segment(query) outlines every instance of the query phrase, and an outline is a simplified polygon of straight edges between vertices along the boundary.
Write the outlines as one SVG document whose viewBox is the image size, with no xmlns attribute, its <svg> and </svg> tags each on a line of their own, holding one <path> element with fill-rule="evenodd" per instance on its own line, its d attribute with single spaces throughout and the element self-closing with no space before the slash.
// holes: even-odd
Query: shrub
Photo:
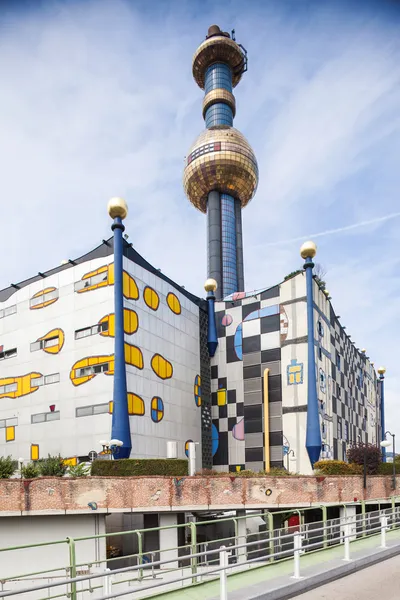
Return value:
<svg viewBox="0 0 400 600">
<path fill-rule="evenodd" d="M 91 467 L 88 465 L 84 463 L 77 463 L 79 464 L 69 466 L 68 473 L 71 477 L 86 477 L 91 474 L 90 473 Z"/>
<path fill-rule="evenodd" d="M 32 462 L 22 467 L 22 477 L 25 479 L 32 479 L 38 477 L 40 474 L 39 466 L 36 463 Z"/>
<path fill-rule="evenodd" d="M 241 477 L 248 478 L 257 477 L 258 474 L 251 470 L 250 470 L 246 469 L 248 470 L 243 470 L 235 472 L 233 475 L 238 476 L 236 477 Z M 232 474 L 229 475 L 233 476 L 232 475 Z"/>
<path fill-rule="evenodd" d="M 289 476 L 292 474 L 284 468 L 275 467 L 271 467 L 273 468 L 270 468 L 269 472 L 264 471 L 260 471 L 259 475 L 275 477 L 276 476 Z"/>
<path fill-rule="evenodd" d="M 347 457 L 350 462 L 362 466 L 364 465 L 364 458 L 366 453 L 366 461 L 367 473 L 370 475 L 378 474 L 379 466 L 382 462 L 382 456 L 380 448 L 372 444 L 357 443 L 350 447 L 347 451 Z"/>
<path fill-rule="evenodd" d="M 378 474 L 383 475 L 392 475 L 393 473 L 393 463 L 380 463 L 378 467 Z M 396 472 L 398 465 L 398 461 L 396 461 Z"/>
<path fill-rule="evenodd" d="M 362 474 L 362 467 L 356 464 L 348 463 L 343 461 L 335 460 L 322 460 L 314 463 L 314 470 L 318 473 L 324 475 L 357 475 Z"/>
<path fill-rule="evenodd" d="M 94 476 L 159 476 L 188 476 L 188 461 L 184 459 L 119 459 L 117 460 L 96 460 L 92 462 L 91 474 Z"/>
<path fill-rule="evenodd" d="M 37 461 L 38 468 L 41 476 L 48 476 L 63 477 L 67 471 L 68 467 L 69 466 L 65 465 L 61 456 L 51 456 L 49 453 L 48 458 Z"/>
<path fill-rule="evenodd" d="M 17 468 L 16 462 L 12 459 L 11 455 L 7 457 L 0 457 L 0 479 L 8 479 L 13 475 Z"/>
</svg>

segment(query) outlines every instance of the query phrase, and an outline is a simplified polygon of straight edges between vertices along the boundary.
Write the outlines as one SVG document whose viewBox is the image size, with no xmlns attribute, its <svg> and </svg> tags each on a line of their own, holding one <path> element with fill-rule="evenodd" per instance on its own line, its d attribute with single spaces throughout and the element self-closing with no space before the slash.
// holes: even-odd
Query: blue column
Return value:
<svg viewBox="0 0 400 600">
<path fill-rule="evenodd" d="M 115 328 L 115 352 L 114 375 L 113 404 L 112 427 L 111 438 L 120 440 L 124 443 L 116 457 L 117 459 L 129 458 L 132 450 L 127 394 L 126 370 L 124 346 L 124 310 L 123 287 L 123 239 L 122 235 L 125 228 L 120 217 L 116 217 L 112 226 L 114 237 L 114 296 Z"/>
<path fill-rule="evenodd" d="M 207 292 L 208 316 L 208 328 L 207 345 L 210 357 L 214 356 L 218 345 L 218 341 L 216 324 L 215 313 L 215 298 L 214 291 L 211 290 Z"/>
<path fill-rule="evenodd" d="M 308 386 L 307 409 L 306 447 L 312 467 L 319 460 L 322 444 L 319 418 L 318 403 L 316 380 L 316 372 L 314 338 L 314 317 L 313 284 L 313 274 L 312 270 L 314 266 L 312 259 L 309 255 L 305 260 L 304 266 L 306 273 L 307 307 L 308 352 L 308 373 L 307 378 Z"/>
<path fill-rule="evenodd" d="M 379 377 L 380 385 L 380 397 L 381 403 L 380 401 L 381 424 L 381 441 L 386 439 L 385 433 L 386 433 L 385 422 L 385 418 L 384 395 L 384 373 L 380 373 Z M 385 462 L 387 461 L 386 451 L 386 447 L 381 447 L 382 455 L 382 461 Z"/>
</svg>

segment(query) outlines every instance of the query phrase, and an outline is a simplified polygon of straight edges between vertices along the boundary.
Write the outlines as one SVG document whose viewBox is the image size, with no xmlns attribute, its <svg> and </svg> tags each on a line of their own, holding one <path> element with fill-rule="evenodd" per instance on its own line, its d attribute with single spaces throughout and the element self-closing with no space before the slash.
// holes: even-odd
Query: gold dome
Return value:
<svg viewBox="0 0 400 600">
<path fill-rule="evenodd" d="M 111 218 L 115 218 L 120 217 L 122 220 L 125 219 L 128 213 L 128 207 L 126 202 L 123 198 L 115 197 L 109 200 L 107 207 L 108 212 Z"/>
<path fill-rule="evenodd" d="M 382 366 L 378 368 L 377 371 L 380 375 L 384 375 L 386 372 L 386 368 Z"/>
<path fill-rule="evenodd" d="M 185 192 L 192 204 L 201 211 L 206 213 L 206 208 L 208 193 L 214 191 L 228 194 L 241 200 L 241 207 L 245 207 L 254 195 L 258 184 L 258 167 L 254 152 L 244 136 L 235 128 L 227 126 L 220 126 L 212 129 L 206 129 L 200 135 L 189 150 L 185 163 L 183 182 Z"/>
<path fill-rule="evenodd" d="M 310 258 L 314 258 L 316 254 L 317 248 L 316 244 L 312 241 L 308 241 L 302 244 L 300 251 L 300 254 L 303 259 Z"/>
<path fill-rule="evenodd" d="M 206 292 L 214 292 L 217 290 L 218 284 L 217 286 L 217 281 L 214 279 L 210 278 L 208 279 L 207 279 L 204 285 L 204 288 Z"/>
<path fill-rule="evenodd" d="M 232 84 L 234 88 L 239 82 L 246 66 L 246 56 L 236 42 L 228 37 L 223 35 L 214 35 L 207 39 L 199 46 L 194 55 L 192 65 L 193 78 L 202 90 L 205 86 L 205 72 L 210 65 L 216 62 L 228 63 L 232 71 Z"/>
</svg>

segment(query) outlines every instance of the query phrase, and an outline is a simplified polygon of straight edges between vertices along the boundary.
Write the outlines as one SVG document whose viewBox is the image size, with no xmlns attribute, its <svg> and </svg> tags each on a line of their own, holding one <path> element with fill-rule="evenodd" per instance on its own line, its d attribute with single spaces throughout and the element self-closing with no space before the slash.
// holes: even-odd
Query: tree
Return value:
<svg viewBox="0 0 400 600">
<path fill-rule="evenodd" d="M 359 465 L 364 465 L 364 461 L 366 458 L 366 463 L 367 473 L 370 475 L 374 475 L 378 473 L 380 465 L 382 461 L 382 454 L 380 448 L 372 444 L 365 444 L 362 442 L 352 445 L 347 451 L 347 456 L 349 463 L 353 463 Z"/>
<path fill-rule="evenodd" d="M 327 272 L 326 271 L 324 267 L 324 266 L 319 263 L 316 263 L 313 269 L 313 274 L 315 279 L 322 290 L 325 290 L 326 285 L 325 278 Z"/>
</svg>

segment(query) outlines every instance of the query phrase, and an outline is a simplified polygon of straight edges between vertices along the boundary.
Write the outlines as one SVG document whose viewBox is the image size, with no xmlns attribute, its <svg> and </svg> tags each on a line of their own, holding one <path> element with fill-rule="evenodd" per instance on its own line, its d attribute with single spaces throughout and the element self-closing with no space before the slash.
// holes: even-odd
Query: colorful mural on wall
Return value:
<svg viewBox="0 0 400 600">
<path fill-rule="evenodd" d="M 58 290 L 54 287 L 49 287 L 34 294 L 30 300 L 30 310 L 35 310 L 44 308 L 54 303 L 58 300 Z"/>
<path fill-rule="evenodd" d="M 75 284 L 75 291 L 78 293 L 82 293 L 114 285 L 114 262 L 108 265 L 105 265 L 87 273 Z M 139 291 L 135 279 L 125 271 L 123 271 L 123 294 L 126 299 L 135 300 L 139 299 Z"/>
<path fill-rule="evenodd" d="M 292 385 L 303 384 L 303 363 L 298 363 L 296 359 L 292 359 L 290 364 L 287 367 L 287 384 Z"/>
<path fill-rule="evenodd" d="M 129 335 L 135 334 L 139 327 L 139 321 L 137 313 L 133 310 L 124 308 L 124 332 Z M 105 316 L 99 320 L 99 324 L 107 323 L 108 327 L 107 329 L 99 331 L 100 335 L 106 337 L 115 337 L 115 313 L 110 314 Z"/>
<path fill-rule="evenodd" d="M 174 293 L 170 292 L 169 292 L 166 299 L 167 303 L 167 304 L 170 309 L 174 314 L 179 315 L 181 314 L 181 306 L 180 302 L 178 298 Z"/>
<path fill-rule="evenodd" d="M 159 378 L 164 380 L 172 377 L 173 373 L 173 367 L 171 363 L 166 359 L 159 354 L 155 354 L 151 360 L 151 366 L 154 372 Z"/>
<path fill-rule="evenodd" d="M 202 403 L 201 388 L 201 379 L 200 375 L 196 375 L 194 383 L 194 397 L 196 406 L 200 407 Z"/>
<path fill-rule="evenodd" d="M 244 432 L 244 418 L 242 418 L 237 424 L 233 426 L 232 431 L 232 435 L 235 439 L 239 441 L 243 441 L 245 439 Z"/>
<path fill-rule="evenodd" d="M 158 293 L 152 288 L 150 286 L 146 286 L 143 292 L 143 296 L 145 303 L 148 307 L 154 311 L 157 311 L 160 301 Z"/>
<path fill-rule="evenodd" d="M 44 376 L 40 373 L 36 372 L 32 372 L 21 376 L 2 378 L 0 380 L 0 399 L 5 397 L 12 398 L 18 398 L 32 393 L 38 390 L 40 386 L 36 383 Z"/>
</svg>

